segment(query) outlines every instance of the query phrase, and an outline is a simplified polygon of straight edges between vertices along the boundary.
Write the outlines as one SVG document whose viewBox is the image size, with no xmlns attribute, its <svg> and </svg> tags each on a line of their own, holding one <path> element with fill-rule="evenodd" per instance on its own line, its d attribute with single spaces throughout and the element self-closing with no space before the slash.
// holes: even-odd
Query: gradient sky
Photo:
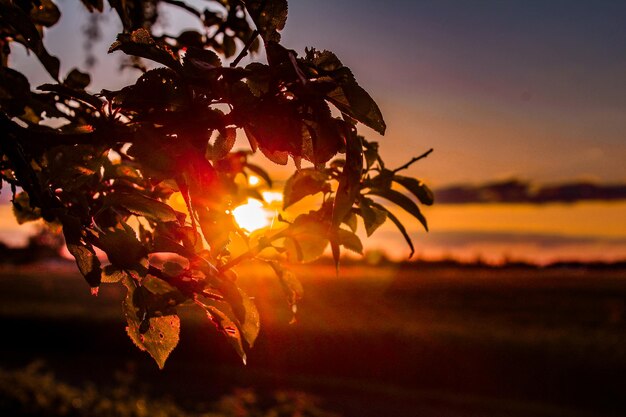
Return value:
<svg viewBox="0 0 626 417">
<path fill-rule="evenodd" d="M 389 132 L 383 138 L 365 127 L 361 128 L 368 138 L 381 141 L 381 151 L 390 166 L 398 165 L 433 146 L 433 155 L 415 165 L 408 173 L 423 178 L 436 187 L 457 183 L 477 183 L 514 176 L 543 183 L 587 179 L 605 182 L 626 182 L 626 1 L 527 0 L 440 0 L 420 1 L 320 0 L 312 1 L 292 0 L 282 43 L 302 54 L 305 46 L 332 50 L 352 69 L 359 83 L 371 93 L 385 116 Z M 493 235 L 485 242 L 515 242 L 510 236 L 527 236 L 527 242 L 537 242 L 538 233 L 553 242 L 565 236 L 577 235 L 576 244 L 594 245 L 598 239 L 608 239 L 606 245 L 626 258 L 626 230 L 611 236 L 612 224 L 583 217 L 588 210 L 598 213 L 604 210 L 592 205 L 559 206 L 572 220 L 571 226 L 562 222 L 559 231 L 550 229 L 552 219 L 562 217 L 537 208 L 527 213 L 527 220 L 510 211 L 484 207 L 481 215 L 469 215 L 466 207 L 432 210 L 435 234 L 431 242 L 450 242 L 462 235 L 469 241 L 479 239 L 479 230 Z M 61 57 L 63 73 L 83 64 L 81 27 L 87 14 L 72 0 L 59 0 L 63 12 L 62 23 L 48 32 L 44 40 L 51 52 Z M 100 59 L 96 68 L 94 88 L 118 88 L 138 77 L 134 72 L 117 73 L 119 54 Z M 49 81 L 36 61 L 17 51 L 13 62 L 37 84 Z M 111 15 L 104 22 L 103 42 L 96 47 L 96 55 L 103 55 L 121 26 Z M 184 13 L 171 13 L 162 20 L 166 31 L 175 33 L 189 24 Z M 626 218 L 626 205 L 612 204 L 607 219 Z M 522 234 L 526 223 L 546 225 Z M 474 223 L 492 218 L 491 226 Z M 450 233 L 461 234 L 452 240 Z M 198 6 L 207 2 L 196 0 Z"/>
</svg>

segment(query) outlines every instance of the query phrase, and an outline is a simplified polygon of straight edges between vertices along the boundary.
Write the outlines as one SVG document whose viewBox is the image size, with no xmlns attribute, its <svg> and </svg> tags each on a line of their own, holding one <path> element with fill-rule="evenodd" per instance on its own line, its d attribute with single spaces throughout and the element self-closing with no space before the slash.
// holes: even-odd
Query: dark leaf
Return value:
<svg viewBox="0 0 626 417">
<path fill-rule="evenodd" d="M 101 265 L 92 246 L 83 242 L 81 238 L 82 234 L 82 229 L 80 219 L 70 216 L 61 216 L 61 220 L 63 227 L 63 233 L 66 243 L 67 248 L 70 253 L 75 259 L 78 267 L 81 273 L 85 278 L 90 287 L 95 288 L 99 287 L 101 280 Z"/>
<path fill-rule="evenodd" d="M 109 260 L 112 264 L 120 268 L 133 268 L 141 259 L 147 255 L 147 250 L 137 238 L 134 231 L 128 225 L 124 224 L 122 226 L 111 230 L 107 230 L 100 234 L 98 238 L 98 246 L 106 253 Z"/>
<path fill-rule="evenodd" d="M 347 216 L 345 217 L 343 223 L 344 223 L 349 226 L 352 231 L 352 232 L 356 232 L 358 224 L 357 222 L 357 218 L 356 213 L 352 212 Z"/>
<path fill-rule="evenodd" d="M 317 194 L 319 191 L 325 193 L 330 192 L 330 186 L 327 182 L 328 178 L 326 174 L 315 169 L 314 168 L 297 170 L 286 182 L 284 190 L 283 209 L 285 209 L 295 203 L 307 196 Z"/>
<path fill-rule="evenodd" d="M 0 4 L 0 18 L 6 22 L 11 26 L 22 36 L 26 46 L 33 51 L 49 74 L 56 80 L 58 80 L 59 74 L 60 62 L 58 58 L 50 55 L 44 46 L 39 32 L 27 14 L 19 7 L 8 1 L 2 1 Z"/>
<path fill-rule="evenodd" d="M 426 231 L 428 231 L 428 227 L 426 218 L 424 217 L 419 208 L 411 199 L 407 197 L 403 194 L 397 191 L 391 189 L 387 190 L 372 189 L 368 194 L 379 196 L 384 198 L 396 204 L 415 217 L 422 224 Z"/>
<path fill-rule="evenodd" d="M 81 0 L 82 2 L 88 10 L 90 12 L 96 11 L 101 12 L 103 11 L 103 0 Z"/>
<path fill-rule="evenodd" d="M 339 110 L 383 135 L 387 129 L 381 112 L 377 105 L 368 93 L 355 82 L 351 82 L 342 85 L 329 93 L 327 97 Z"/>
<path fill-rule="evenodd" d="M 339 244 L 350 250 L 359 254 L 363 254 L 363 246 L 361 241 L 358 236 L 354 233 L 350 231 L 339 228 L 337 232 Z"/>
<path fill-rule="evenodd" d="M 66 245 L 69 252 L 75 259 L 78 267 L 81 273 L 85 278 L 90 286 L 90 287 L 95 288 L 99 287 L 101 280 L 101 273 L 100 262 L 96 255 L 93 246 L 82 243 L 68 243 Z"/>
<path fill-rule="evenodd" d="M 403 236 L 409 247 L 411 251 L 408 258 L 412 257 L 415 251 L 414 246 L 410 237 L 406 229 L 399 219 L 383 206 L 377 203 L 372 202 L 372 208 L 376 208 L 382 211 L 386 212 L 387 217 L 394 223 L 399 230 Z"/>
<path fill-rule="evenodd" d="M 417 197 L 419 201 L 423 204 L 428 205 L 432 205 L 434 202 L 434 194 L 426 184 L 419 180 L 415 178 L 408 177 L 396 175 L 393 178 L 393 182 L 394 181 L 400 184 Z"/>
<path fill-rule="evenodd" d="M 45 26 L 48 27 L 52 26 L 58 22 L 60 18 L 61 14 L 59 10 L 55 4 L 50 0 L 39 0 L 40 4 L 38 5 L 34 4 L 30 12 L 30 17 L 34 24 Z"/>
<path fill-rule="evenodd" d="M 387 217 L 387 211 L 382 210 L 372 205 L 373 202 L 369 199 L 364 198 L 361 202 L 360 208 L 359 210 L 362 218 L 363 218 L 366 231 L 368 237 L 372 235 L 374 231 L 384 223 Z"/>
<path fill-rule="evenodd" d="M 235 129 L 231 128 L 227 128 L 223 130 L 225 131 L 219 133 L 213 145 L 211 155 L 211 159 L 215 161 L 225 158 L 232 149 L 235 143 L 236 139 L 236 133 Z"/>
<path fill-rule="evenodd" d="M 72 69 L 68 74 L 66 78 L 63 83 L 66 86 L 70 88 L 79 90 L 83 90 L 90 84 L 91 80 L 89 73 L 84 73 L 76 69 Z"/>
<path fill-rule="evenodd" d="M 15 196 L 12 202 L 13 204 L 13 212 L 17 221 L 19 225 L 32 221 L 36 221 L 41 219 L 41 209 L 37 207 L 31 207 L 30 202 L 29 195 L 25 192 L 18 192 Z"/>
<path fill-rule="evenodd" d="M 266 41 L 280 42 L 280 34 L 277 32 L 284 28 L 287 18 L 288 9 L 287 0 L 246 0 L 245 6 L 253 20 L 262 38 Z"/>
<path fill-rule="evenodd" d="M 237 50 L 236 44 L 234 38 L 225 34 L 223 36 L 223 47 L 224 55 L 227 59 L 228 58 L 232 56 L 236 53 L 236 48 Z"/>
<path fill-rule="evenodd" d="M 141 28 L 136 30 L 131 33 L 121 33 L 117 35 L 117 40 L 113 43 L 109 49 L 109 53 L 120 50 L 129 55 L 141 57 L 160 63 L 174 70 L 181 70 L 182 66 L 169 48 L 165 45 L 157 44 L 146 29 Z"/>
<path fill-rule="evenodd" d="M 128 86 L 117 92 L 113 100 L 115 104 L 125 109 L 146 113 L 151 110 L 159 110 L 168 112 L 181 110 L 189 105 L 191 100 L 183 82 L 175 72 L 166 68 L 159 68 L 149 71 L 142 75 L 134 85 Z"/>
<path fill-rule="evenodd" d="M 364 156 L 366 161 L 366 165 L 367 169 L 372 168 L 373 164 L 377 162 L 379 156 L 378 151 L 379 146 L 377 142 L 369 142 L 363 141 L 366 148 L 364 152 Z"/>
<path fill-rule="evenodd" d="M 61 96 L 78 100 L 88 104 L 97 109 L 98 109 L 102 106 L 103 102 L 97 97 L 88 93 L 83 90 L 78 90 L 74 89 L 62 84 L 44 84 L 37 87 L 39 91 L 53 92 Z"/>
<path fill-rule="evenodd" d="M 176 213 L 170 206 L 158 200 L 147 197 L 137 192 L 133 193 L 117 192 L 106 195 L 106 204 L 116 207 L 122 207 L 134 215 L 141 216 L 164 222 L 173 222 L 178 221 Z"/>
<path fill-rule="evenodd" d="M 363 167 L 362 148 L 360 138 L 353 134 L 347 135 L 346 152 L 346 163 L 340 176 L 339 183 L 334 202 L 332 217 L 332 221 L 333 227 L 338 228 L 350 211 L 360 191 L 360 181 Z"/>
</svg>

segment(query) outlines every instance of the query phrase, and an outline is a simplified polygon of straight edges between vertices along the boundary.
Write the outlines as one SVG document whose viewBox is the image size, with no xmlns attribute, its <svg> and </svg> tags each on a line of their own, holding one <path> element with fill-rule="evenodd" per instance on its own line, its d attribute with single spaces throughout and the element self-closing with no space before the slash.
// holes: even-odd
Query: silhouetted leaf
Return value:
<svg viewBox="0 0 626 417">
<path fill-rule="evenodd" d="M 38 90 L 49 92 L 53 92 L 58 94 L 62 97 L 75 99 L 81 101 L 90 105 L 97 109 L 98 109 L 103 105 L 103 101 L 102 101 L 97 97 L 88 93 L 83 90 L 78 90 L 74 89 L 62 84 L 44 84 L 37 87 Z M 60 114 L 55 117 L 62 117 L 62 114 Z M 45 111 L 48 113 L 48 110 Z"/>
<path fill-rule="evenodd" d="M 101 12 L 103 11 L 103 1 L 105 0 L 81 0 L 82 2 L 90 12 L 96 11 Z"/>
<path fill-rule="evenodd" d="M 245 6 L 253 20 L 260 34 L 265 41 L 280 42 L 280 34 L 277 32 L 284 28 L 287 18 L 288 9 L 287 0 L 246 0 Z"/>
<path fill-rule="evenodd" d="M 327 182 L 327 176 L 326 174 L 315 169 L 310 168 L 297 171 L 285 182 L 283 205 L 283 210 L 307 196 L 316 194 L 320 192 L 326 193 L 330 191 L 330 186 Z"/>
<path fill-rule="evenodd" d="M 172 70 L 165 68 L 159 68 L 149 71 L 142 75 L 135 84 L 124 88 L 115 95 L 113 100 L 115 104 L 127 110 L 132 110 L 138 112 L 148 113 L 151 110 L 159 110 L 167 112 L 178 111 L 189 106 L 191 99 L 180 77 Z"/>
<path fill-rule="evenodd" d="M 68 74 L 66 78 L 63 82 L 63 84 L 70 88 L 74 89 L 83 90 L 89 85 L 91 81 L 91 77 L 88 73 L 84 73 L 76 69 L 72 69 Z"/>
<path fill-rule="evenodd" d="M 133 214 L 165 222 L 171 222 L 179 220 L 176 213 L 170 206 L 158 200 L 147 197 L 138 193 L 127 193 L 118 192 L 107 195 L 106 200 L 107 204 L 124 208 Z"/>
<path fill-rule="evenodd" d="M 428 205 L 432 205 L 434 202 L 434 194 L 426 184 L 419 180 L 415 178 L 408 177 L 396 175 L 393 178 L 394 181 L 400 184 L 417 197 L 419 201 L 423 204 Z"/>
<path fill-rule="evenodd" d="M 361 204 L 359 210 L 362 218 L 363 218 L 366 231 L 368 237 L 372 235 L 376 229 L 382 225 L 385 221 L 387 217 L 387 212 L 379 209 L 371 204 L 374 203 L 369 199 L 365 198 L 361 200 Z"/>
<path fill-rule="evenodd" d="M 352 231 L 352 232 L 356 232 L 358 224 L 357 222 L 357 218 L 356 213 L 352 212 L 347 216 L 345 217 L 343 223 L 344 223 L 349 226 Z"/>
<path fill-rule="evenodd" d="M 406 229 L 397 217 L 383 206 L 377 203 L 372 202 L 372 208 L 376 208 L 382 211 L 386 212 L 387 217 L 393 222 L 401 233 L 408 245 L 411 251 L 408 258 L 411 258 L 415 251 L 414 246 L 410 237 Z"/>
<path fill-rule="evenodd" d="M 109 260 L 113 265 L 122 268 L 133 268 L 141 259 L 147 255 L 147 250 L 138 240 L 133 230 L 128 226 L 124 224 L 123 227 L 105 231 L 98 236 L 98 246 L 106 253 Z"/>
<path fill-rule="evenodd" d="M 108 51 L 110 53 L 120 50 L 129 55 L 146 58 L 164 65 L 172 69 L 181 70 L 182 66 L 169 48 L 165 45 L 157 44 L 146 29 L 141 28 L 129 33 L 121 33 L 117 35 L 117 39 L 110 47 Z"/>
<path fill-rule="evenodd" d="M 377 142 L 370 142 L 364 141 L 365 148 L 364 155 L 366 162 L 366 168 L 368 169 L 373 166 L 373 164 L 377 162 L 379 156 L 378 151 L 379 146 Z"/>
<path fill-rule="evenodd" d="M 363 162 L 361 140 L 355 135 L 350 135 L 347 137 L 346 152 L 346 163 L 340 176 L 333 209 L 332 220 L 333 227 L 337 228 L 343 221 L 346 216 L 350 211 L 360 191 L 360 180 L 362 172 Z"/>
<path fill-rule="evenodd" d="M 339 59 L 331 52 L 327 51 L 318 51 L 313 48 L 307 50 L 306 57 L 304 63 L 313 67 L 317 74 L 315 77 L 318 83 L 325 81 L 324 77 L 319 77 L 320 75 L 330 77 L 335 83 L 334 88 L 326 94 L 326 98 L 341 111 L 356 120 L 384 135 L 386 127 L 382 114 L 376 103 L 366 91 L 358 85 L 351 71 L 341 63 Z"/>
<path fill-rule="evenodd" d="M 183 65 L 183 69 L 186 75 L 190 77 L 206 78 L 207 74 L 208 74 L 215 69 L 221 67 L 222 65 L 220 58 L 211 50 L 192 47 L 188 48 L 184 57 Z"/>
<path fill-rule="evenodd" d="M 40 4 L 36 5 L 34 4 L 30 12 L 30 17 L 35 24 L 44 26 L 49 27 L 53 25 L 59 21 L 61 14 L 59 10 L 55 4 L 50 0 L 39 0 Z"/>
<path fill-rule="evenodd" d="M 236 139 L 236 133 L 235 129 L 228 128 L 223 131 L 219 133 L 212 147 L 211 158 L 213 161 L 225 158 L 232 149 L 235 143 Z"/>
<path fill-rule="evenodd" d="M 223 40 L 223 49 L 225 57 L 228 58 L 232 56 L 236 53 L 236 48 L 237 50 L 236 44 L 234 38 L 225 34 L 224 33 Z"/>
<path fill-rule="evenodd" d="M 32 221 L 36 221 L 41 219 L 41 210 L 37 207 L 33 208 L 30 204 L 30 200 L 28 194 L 25 192 L 20 192 L 15 195 L 12 204 L 13 208 L 13 212 L 17 221 L 19 225 Z"/>
<path fill-rule="evenodd" d="M 381 112 L 377 105 L 368 93 L 355 82 L 342 85 L 329 93 L 327 97 L 339 110 L 378 132 L 383 136 L 386 130 L 386 126 Z"/>
<path fill-rule="evenodd" d="M 15 29 L 18 34 L 22 36 L 26 46 L 33 51 L 50 75 L 56 80 L 58 80 L 59 74 L 60 62 L 58 58 L 50 55 L 44 46 L 39 32 L 27 14 L 19 7 L 8 1 L 2 1 L 0 4 L 0 18 Z"/>
<path fill-rule="evenodd" d="M 88 244 L 82 241 L 82 227 L 79 219 L 75 217 L 65 215 L 60 217 L 63 227 L 63 234 L 66 242 L 66 246 L 71 255 L 75 258 L 78 267 L 81 273 L 85 278 L 90 287 L 95 288 L 99 287 L 101 280 L 101 265 L 91 244 Z"/>
<path fill-rule="evenodd" d="M 428 232 L 428 227 L 426 219 L 421 212 L 419 208 L 412 200 L 401 193 L 397 191 L 391 189 L 387 190 L 372 189 L 368 194 L 375 195 L 382 197 L 396 204 L 412 215 L 417 219 L 418 219 L 425 229 Z"/>
<path fill-rule="evenodd" d="M 361 241 L 358 236 L 354 233 L 340 228 L 338 230 L 338 234 L 339 244 L 350 250 L 359 254 L 363 254 L 363 246 Z"/>
<path fill-rule="evenodd" d="M 101 273 L 100 262 L 96 255 L 93 246 L 81 243 L 67 243 L 66 245 L 69 252 L 75 259 L 78 267 L 82 275 L 84 276 L 88 283 L 92 288 L 96 288 L 100 285 L 101 279 Z"/>
</svg>

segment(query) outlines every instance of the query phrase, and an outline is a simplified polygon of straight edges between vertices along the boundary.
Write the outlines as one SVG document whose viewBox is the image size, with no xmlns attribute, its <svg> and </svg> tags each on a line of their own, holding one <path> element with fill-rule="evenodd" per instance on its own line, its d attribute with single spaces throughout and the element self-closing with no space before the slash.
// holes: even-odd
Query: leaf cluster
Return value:
<svg viewBox="0 0 626 417">
<path fill-rule="evenodd" d="M 385 168 L 376 144 L 356 134 L 359 122 L 384 135 L 386 127 L 380 109 L 351 73 L 332 52 L 307 49 L 302 57 L 278 43 L 288 14 L 286 0 L 245 1 L 211 0 L 204 11 L 178 0 L 108 0 L 124 27 L 109 50 L 155 63 L 157 68 L 144 72 L 133 84 L 116 91 L 89 92 L 90 75 L 75 69 L 60 79 L 58 59 L 48 53 L 43 42 L 44 28 L 55 24 L 61 14 L 52 0 L 0 0 L 0 40 L 3 64 L 0 73 L 0 179 L 11 187 L 15 212 L 19 222 L 42 219 L 61 228 L 68 249 L 94 294 L 102 283 L 120 283 L 128 291 L 123 303 L 129 337 L 162 367 L 179 340 L 180 322 L 176 310 L 187 305 L 202 309 L 245 362 L 246 350 L 254 344 L 260 330 L 260 319 L 253 301 L 237 284 L 236 265 L 249 260 L 263 261 L 275 272 L 294 314 L 304 289 L 286 266 L 289 261 L 306 262 L 320 257 L 329 245 L 337 265 L 342 247 L 361 254 L 363 245 L 355 233 L 359 216 L 369 236 L 389 218 L 398 227 L 413 250 L 406 228 L 379 199 L 396 204 L 428 228 L 417 203 L 433 204 L 433 193 L 419 180 L 397 174 L 418 158 L 393 171 Z M 237 226 L 232 210 L 250 198 L 263 199 L 258 189 L 244 181 L 250 174 L 263 178 L 270 188 L 273 181 L 263 169 L 250 162 L 250 155 L 258 150 L 274 163 L 286 165 L 291 158 L 297 169 L 284 188 L 284 210 L 308 196 L 322 193 L 320 207 L 287 219 L 274 229 L 250 233 Z M 26 76 L 8 66 L 11 47 L 16 41 L 31 50 L 56 82 L 32 88 Z M 151 29 L 162 7 L 180 7 L 200 20 L 205 32 L 186 31 L 176 35 L 153 36 Z M 268 61 L 239 66 L 242 57 L 262 47 Z M 82 0 L 88 11 L 96 14 L 104 9 L 103 0 Z M 238 135 L 245 133 L 251 150 L 233 150 Z M 233 240 L 244 241 L 247 251 L 231 253 Z M 61 127 L 51 128 L 48 120 L 61 121 Z M 106 254 L 106 263 L 97 255 L 97 250 Z M 221 59 L 235 57 L 228 66 Z M 392 186 L 403 186 L 408 196 Z"/>
</svg>

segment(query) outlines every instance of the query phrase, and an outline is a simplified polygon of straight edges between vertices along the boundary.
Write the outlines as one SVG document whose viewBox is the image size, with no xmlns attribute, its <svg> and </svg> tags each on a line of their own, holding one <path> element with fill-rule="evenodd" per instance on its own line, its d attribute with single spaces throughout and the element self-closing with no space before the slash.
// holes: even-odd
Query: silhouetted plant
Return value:
<svg viewBox="0 0 626 417">
<path fill-rule="evenodd" d="M 319 257 L 330 243 L 336 264 L 342 247 L 361 253 L 363 246 L 355 233 L 358 217 L 362 217 L 368 237 L 388 218 L 398 227 L 413 251 L 408 233 L 396 216 L 372 197 L 380 197 L 398 205 L 428 227 L 416 201 L 432 205 L 434 195 L 421 181 L 397 174 L 431 151 L 396 169 L 388 169 L 379 155 L 378 145 L 356 134 L 358 121 L 383 135 L 387 126 L 376 103 L 332 52 L 307 49 L 303 57 L 278 43 L 287 18 L 287 0 L 211 0 L 204 11 L 176 0 L 108 0 L 124 27 L 108 51 L 122 51 L 133 58 L 133 66 L 144 69 L 143 59 L 161 66 L 146 72 L 133 84 L 116 91 L 87 92 L 91 75 L 75 69 L 61 78 L 59 60 L 48 52 L 42 40 L 46 28 L 56 24 L 61 14 L 52 0 L 0 0 L 0 50 L 3 65 L 0 74 L 0 127 L 1 179 L 11 187 L 17 220 L 41 219 L 61 226 L 68 249 L 95 294 L 102 283 L 121 282 L 128 290 L 124 305 L 128 334 L 140 349 L 147 350 L 161 368 L 178 342 L 180 323 L 176 308 L 185 305 L 198 305 L 221 330 L 245 362 L 245 349 L 253 345 L 259 331 L 259 316 L 251 299 L 238 287 L 233 267 L 247 260 L 265 261 L 274 269 L 293 308 L 302 295 L 302 287 L 285 265 L 285 260 L 306 262 Z M 272 185 L 270 176 L 248 160 L 251 153 L 259 150 L 275 164 L 287 164 L 290 157 L 297 167 L 284 188 L 284 208 L 310 195 L 323 194 L 321 206 L 282 223 L 279 227 L 249 234 L 234 222 L 232 210 L 250 197 L 263 200 L 258 190 L 242 180 L 252 173 Z M 8 66 L 12 44 L 21 43 L 33 53 L 56 82 L 32 89 L 26 76 Z M 182 8 L 203 24 L 204 32 L 188 30 L 177 35 L 154 36 L 151 31 L 162 6 Z M 229 240 L 237 235 L 246 241 L 250 250 L 235 257 L 229 251 Z M 242 58 L 263 48 L 268 61 L 239 66 Z M 232 151 L 238 131 L 245 132 L 251 151 Z M 103 0 L 82 0 L 83 5 L 92 13 L 103 12 Z M 151 262 L 153 254 L 168 253 L 171 259 L 165 263 Z M 171 197 L 178 196 L 187 208 L 173 209 Z M 105 252 L 109 263 L 102 266 L 95 249 Z M 395 183 L 405 188 L 415 199 L 391 187 Z M 62 122 L 60 127 L 50 127 L 52 118 Z M 233 58 L 228 66 L 219 57 Z M 334 118 L 331 105 L 342 115 Z"/>
</svg>

